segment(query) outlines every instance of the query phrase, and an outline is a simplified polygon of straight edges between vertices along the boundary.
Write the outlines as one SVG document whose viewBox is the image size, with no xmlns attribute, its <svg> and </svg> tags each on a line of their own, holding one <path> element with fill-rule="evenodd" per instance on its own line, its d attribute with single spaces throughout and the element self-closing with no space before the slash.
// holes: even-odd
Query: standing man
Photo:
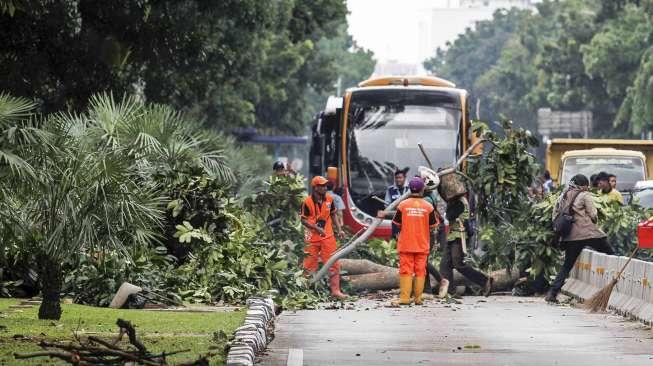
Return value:
<svg viewBox="0 0 653 366">
<path fill-rule="evenodd" d="M 442 276 L 450 281 L 453 281 L 453 270 L 455 269 L 464 276 L 476 284 L 483 288 L 483 295 L 487 297 L 491 294 L 494 280 L 478 270 L 470 266 L 465 263 L 465 256 L 467 252 L 466 246 L 469 236 L 467 232 L 468 221 L 470 217 L 468 200 L 462 196 L 448 202 L 446 213 L 446 218 L 450 225 L 446 243 L 443 249 L 443 256 L 440 263 L 440 271 Z"/>
<path fill-rule="evenodd" d="M 545 196 L 551 193 L 555 188 L 550 172 L 546 169 L 543 174 L 543 179 L 544 181 L 542 185 L 544 192 Z"/>
<path fill-rule="evenodd" d="M 618 190 L 612 186 L 610 176 L 614 177 L 614 182 L 616 188 L 616 176 L 609 174 L 605 172 L 600 172 L 596 178 L 602 196 L 604 196 L 607 200 L 607 202 L 617 202 L 623 205 L 624 201 L 623 197 Z"/>
<path fill-rule="evenodd" d="M 273 165 L 273 172 L 275 176 L 285 176 L 286 174 L 286 167 L 284 163 L 280 161 L 276 161 Z"/>
<path fill-rule="evenodd" d="M 398 198 L 407 192 L 409 188 L 406 184 L 406 175 L 409 168 L 405 168 L 401 170 L 396 170 L 394 174 L 394 185 L 389 186 L 386 191 L 385 200 L 386 206 L 389 205 Z M 399 227 L 392 222 L 392 237 L 396 239 L 399 233 Z"/>
<path fill-rule="evenodd" d="M 400 203 L 394 216 L 393 223 L 401 228 L 397 244 L 397 248 L 399 255 L 400 298 L 392 302 L 393 306 L 410 304 L 411 300 L 410 295 L 414 290 L 414 301 L 416 305 L 421 305 L 426 273 L 426 264 L 429 253 L 430 230 L 439 224 L 433 206 L 422 198 L 425 185 L 421 177 L 413 177 L 408 185 L 412 196 Z"/>
<path fill-rule="evenodd" d="M 301 210 L 301 221 L 305 229 L 305 244 L 304 251 L 306 255 L 303 262 L 304 269 L 310 274 L 315 273 L 318 269 L 318 260 L 325 264 L 335 252 L 337 245 L 333 228 L 334 221 L 337 229 L 338 236 L 344 237 L 344 232 L 336 214 L 336 208 L 333 202 L 333 198 L 327 193 L 327 179 L 321 176 L 316 176 L 311 180 L 312 192 L 303 202 Z M 340 267 L 337 261 L 329 270 L 331 295 L 339 299 L 343 299 L 347 296 L 340 291 Z"/>
<path fill-rule="evenodd" d="M 344 209 L 345 211 L 345 205 L 344 201 L 341 196 L 334 192 L 334 188 L 335 184 L 333 181 L 329 180 L 327 184 L 327 193 L 332 197 L 334 205 L 336 210 L 337 221 L 337 227 L 344 227 L 343 214 Z"/>
<path fill-rule="evenodd" d="M 616 175 L 612 174 L 609 174 L 609 181 L 610 185 L 613 190 L 616 190 L 617 180 L 617 179 Z"/>
</svg>

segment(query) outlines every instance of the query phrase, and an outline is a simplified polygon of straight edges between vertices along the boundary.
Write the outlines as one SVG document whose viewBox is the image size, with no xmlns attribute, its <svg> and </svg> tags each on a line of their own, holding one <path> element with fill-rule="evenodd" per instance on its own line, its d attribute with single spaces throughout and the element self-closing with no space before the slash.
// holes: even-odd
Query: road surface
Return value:
<svg viewBox="0 0 653 366">
<path fill-rule="evenodd" d="M 548 305 L 540 298 L 523 298 L 507 296 L 488 297 L 465 297 L 460 304 L 444 304 L 431 299 L 425 306 L 396 309 L 383 307 L 387 300 L 363 299 L 341 310 L 284 311 L 277 319 L 275 337 L 261 361 L 261 365 L 482 365 L 571 365 L 575 366 L 590 365 L 653 365 L 653 334 L 650 327 L 615 315 L 603 314 L 589 314 L 585 310 L 564 305 Z"/>
</svg>

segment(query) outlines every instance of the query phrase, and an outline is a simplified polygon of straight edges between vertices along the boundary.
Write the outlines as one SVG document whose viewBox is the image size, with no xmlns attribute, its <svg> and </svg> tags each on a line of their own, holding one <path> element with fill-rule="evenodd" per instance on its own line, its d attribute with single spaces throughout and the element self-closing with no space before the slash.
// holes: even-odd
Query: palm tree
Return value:
<svg viewBox="0 0 653 366">
<path fill-rule="evenodd" d="M 219 135 L 203 128 L 196 122 L 187 120 L 179 113 L 165 105 L 146 105 L 129 97 L 124 98 L 117 104 L 112 95 L 100 94 L 91 98 L 87 122 L 96 129 L 93 139 L 99 145 L 127 151 L 125 155 L 141 168 L 141 173 L 150 174 L 161 183 L 172 185 L 181 174 L 199 174 L 204 173 L 226 184 L 234 183 L 234 175 L 227 163 L 221 147 L 225 145 Z"/>
<path fill-rule="evenodd" d="M 128 257 L 131 248 L 152 244 L 160 235 L 165 204 L 165 186 L 174 184 L 181 174 L 205 173 L 228 184 L 233 181 L 233 174 L 226 164 L 215 135 L 203 132 L 198 125 L 187 122 L 180 115 L 169 108 L 161 106 L 147 106 L 131 98 L 124 98 L 117 103 L 111 95 L 99 95 L 92 98 L 88 112 L 80 115 L 61 113 L 29 124 L 21 120 L 27 107 L 15 108 L 11 119 L 6 118 L 1 126 L 8 131 L 22 124 L 34 129 L 36 138 L 8 141 L 1 151 L 7 162 L 1 171 L 29 174 L 29 180 L 14 179 L 5 193 L 4 208 L 8 218 L 0 223 L 13 231 L 16 242 L 36 258 L 43 300 L 39 313 L 39 319 L 59 319 L 61 314 L 60 295 L 63 280 L 62 265 L 78 252 L 94 253 L 109 250 L 121 252 Z M 0 98 L 0 116 L 4 108 Z"/>
<path fill-rule="evenodd" d="M 21 245 L 32 253 L 36 260 L 43 299 L 39 312 L 39 319 L 60 319 L 60 293 L 63 279 L 62 266 L 74 253 L 82 251 L 95 252 L 106 250 L 117 250 L 129 256 L 128 247 L 136 245 L 148 245 L 155 237 L 162 220 L 162 199 L 154 188 L 138 184 L 136 170 L 126 157 L 127 151 L 109 146 L 96 146 L 92 137 L 97 133 L 97 128 L 79 117 L 61 114 L 49 118 L 41 127 L 47 134 L 48 139 L 38 146 L 30 146 L 24 155 L 34 170 L 34 177 L 26 184 L 15 185 L 10 212 L 19 231 Z"/>
<path fill-rule="evenodd" d="M 30 119 L 35 106 L 34 102 L 21 98 L 16 98 L 4 93 L 0 93 L 0 182 L 4 183 L 0 185 L 0 238 L 0 268 L 6 268 L 7 264 L 5 256 L 9 244 L 13 242 L 15 235 L 14 229 L 15 223 L 9 209 L 12 197 L 10 187 L 19 180 L 33 177 L 34 171 L 28 163 L 17 154 L 20 147 L 38 140 L 39 134 L 32 128 Z M 4 273 L 0 270 L 0 281 Z"/>
</svg>

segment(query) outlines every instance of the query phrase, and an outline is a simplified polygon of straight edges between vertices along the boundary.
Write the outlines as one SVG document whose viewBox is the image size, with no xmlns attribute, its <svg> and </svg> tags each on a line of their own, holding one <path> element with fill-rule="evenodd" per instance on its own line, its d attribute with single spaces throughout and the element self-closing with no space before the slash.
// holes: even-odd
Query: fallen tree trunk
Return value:
<svg viewBox="0 0 653 366">
<path fill-rule="evenodd" d="M 347 276 L 343 276 L 343 279 L 349 283 L 349 289 L 359 292 L 364 291 L 389 290 L 399 288 L 399 279 L 398 270 L 395 269 L 394 271 L 390 271 L 371 273 Z"/>
<path fill-rule="evenodd" d="M 395 289 L 399 287 L 399 276 L 397 268 L 380 265 L 370 261 L 364 260 L 341 260 L 341 268 L 352 274 L 343 277 L 343 280 L 347 281 L 351 290 L 356 291 L 370 291 Z M 492 271 L 490 274 L 495 280 L 494 285 L 494 291 L 507 291 L 511 290 L 514 284 L 519 278 L 519 271 L 515 268 L 510 274 L 505 270 Z M 381 271 L 370 273 L 354 274 L 346 269 L 348 268 L 355 269 L 359 269 L 370 265 L 367 263 L 355 263 L 364 261 L 374 264 L 370 268 L 381 268 Z M 464 285 L 470 287 L 473 283 L 456 271 L 454 271 L 454 286 Z"/>
<path fill-rule="evenodd" d="M 397 271 L 396 268 L 383 265 L 374 262 L 366 259 L 341 259 L 339 262 L 342 270 L 346 271 L 348 275 L 357 275 L 380 272 L 390 272 Z"/>
</svg>

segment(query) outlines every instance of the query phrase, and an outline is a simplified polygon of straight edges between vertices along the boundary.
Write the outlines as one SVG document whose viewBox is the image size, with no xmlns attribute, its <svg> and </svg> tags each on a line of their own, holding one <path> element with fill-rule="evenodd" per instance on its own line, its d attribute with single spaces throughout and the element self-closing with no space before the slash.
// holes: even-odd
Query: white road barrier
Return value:
<svg viewBox="0 0 653 366">
<path fill-rule="evenodd" d="M 238 328 L 234 333 L 234 338 L 227 356 L 226 366 L 253 366 L 256 360 L 256 356 L 265 350 L 266 346 L 271 340 L 275 316 L 275 306 L 272 298 L 257 297 L 247 299 L 247 310 L 244 325 Z"/>
<path fill-rule="evenodd" d="M 626 316 L 632 316 L 649 324 L 653 323 L 653 297 L 651 283 L 653 279 L 653 263 L 633 259 L 625 270 L 613 291 L 607 308 Z M 622 256 L 608 255 L 584 249 L 575 264 L 566 283 L 563 287 L 563 292 L 583 300 L 588 299 L 610 282 L 629 258 Z"/>
</svg>

